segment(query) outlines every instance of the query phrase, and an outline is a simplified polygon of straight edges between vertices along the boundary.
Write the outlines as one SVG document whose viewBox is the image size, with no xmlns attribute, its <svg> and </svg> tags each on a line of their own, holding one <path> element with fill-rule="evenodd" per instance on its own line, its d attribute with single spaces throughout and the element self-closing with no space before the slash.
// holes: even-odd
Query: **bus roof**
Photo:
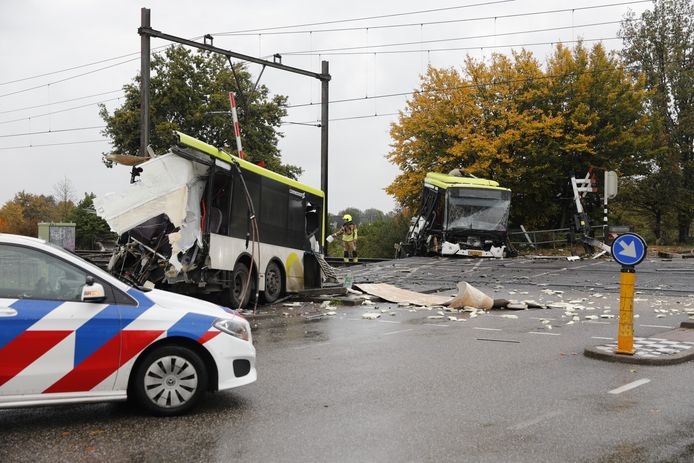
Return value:
<svg viewBox="0 0 694 463">
<path fill-rule="evenodd" d="M 475 188 L 484 188 L 511 191 L 507 188 L 499 187 L 499 183 L 495 181 L 491 180 L 469 177 L 462 177 L 454 176 L 433 172 L 428 172 L 425 178 L 425 184 L 429 184 L 443 189 L 447 189 L 452 187 Z"/>
<path fill-rule="evenodd" d="M 289 186 L 318 196 L 324 199 L 325 195 L 322 191 L 259 166 L 238 157 L 222 151 L 215 147 L 183 133 L 176 131 L 180 143 L 196 150 L 204 153 L 229 164 L 237 163 L 244 169 L 285 184 Z"/>
</svg>

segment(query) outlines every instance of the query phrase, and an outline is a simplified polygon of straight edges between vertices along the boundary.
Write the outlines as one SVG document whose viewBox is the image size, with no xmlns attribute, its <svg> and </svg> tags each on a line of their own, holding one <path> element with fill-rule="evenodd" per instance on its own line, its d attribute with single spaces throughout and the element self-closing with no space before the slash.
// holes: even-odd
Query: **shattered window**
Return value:
<svg viewBox="0 0 694 463">
<path fill-rule="evenodd" d="M 448 229 L 463 229 L 493 231 L 506 231 L 507 224 L 510 208 L 510 191 L 476 188 L 450 188 L 448 192 Z"/>
</svg>

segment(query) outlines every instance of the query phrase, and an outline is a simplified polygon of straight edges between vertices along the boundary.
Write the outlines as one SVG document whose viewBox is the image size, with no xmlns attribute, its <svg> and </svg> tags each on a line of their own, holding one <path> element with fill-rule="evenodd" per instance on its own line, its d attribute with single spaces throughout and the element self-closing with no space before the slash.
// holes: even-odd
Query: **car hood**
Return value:
<svg viewBox="0 0 694 463">
<path fill-rule="evenodd" d="M 183 295 L 157 289 L 153 289 L 143 294 L 148 298 L 158 305 L 168 309 L 180 310 L 218 317 L 230 318 L 233 314 L 225 310 L 220 306 L 209 302 Z"/>
</svg>

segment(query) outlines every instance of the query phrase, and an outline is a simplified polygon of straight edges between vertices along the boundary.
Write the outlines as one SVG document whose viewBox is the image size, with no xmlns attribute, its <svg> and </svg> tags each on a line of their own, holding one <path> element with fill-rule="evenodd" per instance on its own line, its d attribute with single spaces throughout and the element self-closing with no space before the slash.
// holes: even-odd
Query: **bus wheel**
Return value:
<svg viewBox="0 0 694 463">
<path fill-rule="evenodd" d="M 272 303 L 280 298 L 283 292 L 283 276 L 279 267 L 275 261 L 271 261 L 268 265 L 265 274 L 265 283 L 264 300 L 268 303 Z"/>
<path fill-rule="evenodd" d="M 237 262 L 232 272 L 230 287 L 230 297 L 232 308 L 236 309 L 245 307 L 247 305 L 251 295 L 251 288 L 247 288 L 244 290 L 248 282 L 249 270 L 247 266 L 242 262 Z M 243 294 L 243 299 L 240 298 Z"/>
</svg>

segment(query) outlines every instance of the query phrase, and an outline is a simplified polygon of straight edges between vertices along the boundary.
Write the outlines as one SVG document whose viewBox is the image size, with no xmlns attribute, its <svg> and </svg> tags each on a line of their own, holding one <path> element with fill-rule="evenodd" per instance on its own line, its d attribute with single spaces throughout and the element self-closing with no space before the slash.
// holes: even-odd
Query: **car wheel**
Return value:
<svg viewBox="0 0 694 463">
<path fill-rule="evenodd" d="M 136 400 L 139 404 L 153 414 L 161 416 L 170 416 L 177 415 L 187 412 L 200 398 L 207 389 L 207 373 L 203 362 L 195 352 L 185 347 L 173 346 L 166 346 L 156 349 L 146 355 L 138 365 L 134 373 L 134 381 L 131 386 Z"/>
<path fill-rule="evenodd" d="M 244 308 L 248 303 L 252 292 L 250 288 L 243 290 L 248 282 L 249 269 L 243 262 L 237 262 L 232 271 L 230 289 L 230 295 L 231 305 L 233 309 Z M 243 294 L 243 299 L 241 298 Z"/>
<path fill-rule="evenodd" d="M 268 303 L 272 303 L 278 300 L 283 295 L 283 275 L 278 265 L 275 261 L 271 261 L 268 265 L 265 274 L 265 281 L 264 300 Z"/>
</svg>

